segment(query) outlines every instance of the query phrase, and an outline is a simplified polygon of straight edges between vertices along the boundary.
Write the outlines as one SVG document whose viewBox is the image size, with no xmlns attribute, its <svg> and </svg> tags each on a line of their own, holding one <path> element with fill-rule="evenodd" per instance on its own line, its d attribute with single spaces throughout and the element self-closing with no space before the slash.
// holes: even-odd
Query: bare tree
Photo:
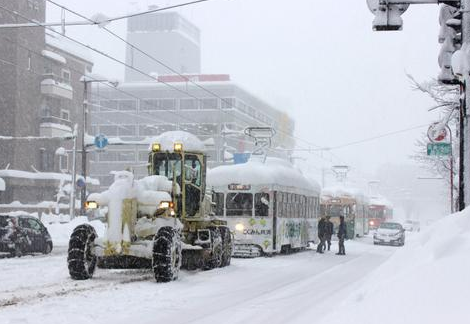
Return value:
<svg viewBox="0 0 470 324">
<path fill-rule="evenodd" d="M 416 161 L 424 168 L 432 173 L 441 177 L 450 185 L 450 181 L 451 161 L 453 161 L 453 178 L 455 179 L 458 174 L 458 167 L 459 147 L 457 139 L 459 135 L 458 131 L 459 119 L 459 88 L 455 85 L 445 85 L 441 84 L 435 79 L 426 82 L 418 83 L 411 75 L 407 75 L 411 81 L 413 90 L 420 91 L 424 93 L 434 100 L 435 104 L 429 111 L 439 110 L 441 116 L 440 120 L 435 121 L 448 126 L 451 130 L 453 136 L 452 149 L 452 159 L 445 157 L 427 156 L 427 145 L 430 141 L 425 133 L 416 142 L 417 152 L 410 157 Z M 453 189 L 458 191 L 458 182 L 454 181 Z"/>
</svg>

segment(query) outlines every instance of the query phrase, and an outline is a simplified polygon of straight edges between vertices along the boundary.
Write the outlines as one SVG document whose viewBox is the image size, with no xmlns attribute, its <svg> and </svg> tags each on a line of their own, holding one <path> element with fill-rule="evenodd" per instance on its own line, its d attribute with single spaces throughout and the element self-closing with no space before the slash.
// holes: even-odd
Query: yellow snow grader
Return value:
<svg viewBox="0 0 470 324">
<path fill-rule="evenodd" d="M 212 212 L 212 203 L 210 194 L 206 194 L 206 160 L 203 143 L 193 135 L 185 132 L 175 131 L 164 133 L 157 138 L 150 148 L 148 169 L 149 175 L 143 179 L 135 180 L 132 173 L 127 171 L 114 172 L 115 181 L 106 191 L 89 195 L 87 202 L 88 208 L 107 208 L 106 217 L 106 233 L 104 237 L 98 237 L 93 227 L 87 223 L 76 227 L 70 237 L 68 253 L 68 267 L 70 275 L 73 279 L 81 280 L 91 278 L 96 266 L 103 268 L 152 268 L 157 282 L 166 282 L 177 279 L 181 267 L 191 270 L 198 269 L 206 270 L 230 265 L 232 250 L 232 236 L 226 222 L 216 218 Z"/>
</svg>

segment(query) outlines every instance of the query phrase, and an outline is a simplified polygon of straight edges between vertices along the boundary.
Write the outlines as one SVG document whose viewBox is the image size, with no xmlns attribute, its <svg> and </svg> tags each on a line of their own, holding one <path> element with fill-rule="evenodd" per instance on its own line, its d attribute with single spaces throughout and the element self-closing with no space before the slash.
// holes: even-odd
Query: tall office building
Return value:
<svg viewBox="0 0 470 324">
<path fill-rule="evenodd" d="M 182 74 L 187 73 L 200 74 L 200 32 L 198 28 L 186 19 L 176 12 L 158 12 L 151 14 L 138 16 L 128 19 L 127 36 L 127 41 L 139 49 L 160 61 L 174 70 L 174 72 L 130 46 L 127 46 L 126 53 L 126 63 L 131 66 L 148 74 L 164 75 L 176 72 Z M 126 68 L 125 73 L 125 82 L 149 81 L 149 77 L 132 69 Z"/>
</svg>

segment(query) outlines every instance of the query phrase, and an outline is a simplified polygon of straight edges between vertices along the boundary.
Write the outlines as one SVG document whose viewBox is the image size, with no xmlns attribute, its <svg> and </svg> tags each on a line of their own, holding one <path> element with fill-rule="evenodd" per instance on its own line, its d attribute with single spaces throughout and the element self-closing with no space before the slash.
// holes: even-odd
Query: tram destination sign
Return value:
<svg viewBox="0 0 470 324">
<path fill-rule="evenodd" d="M 450 143 L 443 143 L 440 142 L 436 143 L 428 143 L 427 146 L 427 155 L 430 156 L 447 156 L 451 155 L 451 147 Z"/>
</svg>

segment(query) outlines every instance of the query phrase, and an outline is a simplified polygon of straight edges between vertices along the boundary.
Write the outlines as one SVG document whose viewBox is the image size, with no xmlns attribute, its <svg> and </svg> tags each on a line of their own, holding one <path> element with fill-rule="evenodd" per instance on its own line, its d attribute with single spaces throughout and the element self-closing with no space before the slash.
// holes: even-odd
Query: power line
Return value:
<svg viewBox="0 0 470 324">
<path fill-rule="evenodd" d="M 104 52 L 84 43 L 77 40 L 67 35 L 63 35 L 59 32 L 52 28 L 45 26 L 41 26 L 44 28 L 49 30 L 73 42 L 91 50 L 115 62 L 131 69 L 149 78 L 153 81 L 164 84 L 169 87 L 179 92 L 189 96 L 201 102 L 201 99 L 175 86 L 163 81 L 157 81 L 153 76 L 122 61 Z M 10 13 L 18 16 L 26 20 L 39 26 L 41 24 L 17 12 L 4 7 L 0 5 L 0 8 Z M 282 131 L 276 130 L 281 133 L 285 133 L 288 137 L 300 140 L 312 146 L 319 146 L 303 139 L 294 136 Z M 245 124 L 246 121 L 237 116 L 231 114 L 217 107 L 214 109 L 218 109 L 222 112 L 243 121 Z M 324 158 L 315 154 L 311 152 L 311 154 L 320 158 L 324 160 Z M 225 100 L 218 96 L 216 96 L 222 100 Z M 202 87 L 202 86 L 196 84 L 197 86 Z M 203 89 L 208 90 L 203 87 Z"/>
<path fill-rule="evenodd" d="M 177 75 L 187 82 L 191 83 L 200 89 L 208 93 L 224 102 L 229 106 L 232 106 L 232 104 L 209 89 L 193 81 L 189 78 L 153 56 L 150 54 L 142 50 L 122 37 L 118 35 L 106 27 L 103 26 L 102 28 L 111 35 L 116 38 L 123 42 L 127 45 L 136 50 L 143 55 Z M 93 22 L 92 19 L 78 12 L 56 2 L 52 0 L 45 0 L 82 18 L 91 22 Z M 275 129 L 280 133 L 282 133 L 293 139 L 299 140 L 311 146 L 320 147 L 319 145 L 310 142 L 279 129 Z M 224 113 L 231 116 L 241 120 L 239 117 L 229 113 L 230 112 L 221 110 Z M 260 121 L 259 122 L 267 126 L 271 126 L 264 122 Z M 155 80 L 152 76 L 151 79 Z M 195 99 L 201 100 L 197 98 Z M 162 83 L 166 84 L 165 82 Z"/>
</svg>

